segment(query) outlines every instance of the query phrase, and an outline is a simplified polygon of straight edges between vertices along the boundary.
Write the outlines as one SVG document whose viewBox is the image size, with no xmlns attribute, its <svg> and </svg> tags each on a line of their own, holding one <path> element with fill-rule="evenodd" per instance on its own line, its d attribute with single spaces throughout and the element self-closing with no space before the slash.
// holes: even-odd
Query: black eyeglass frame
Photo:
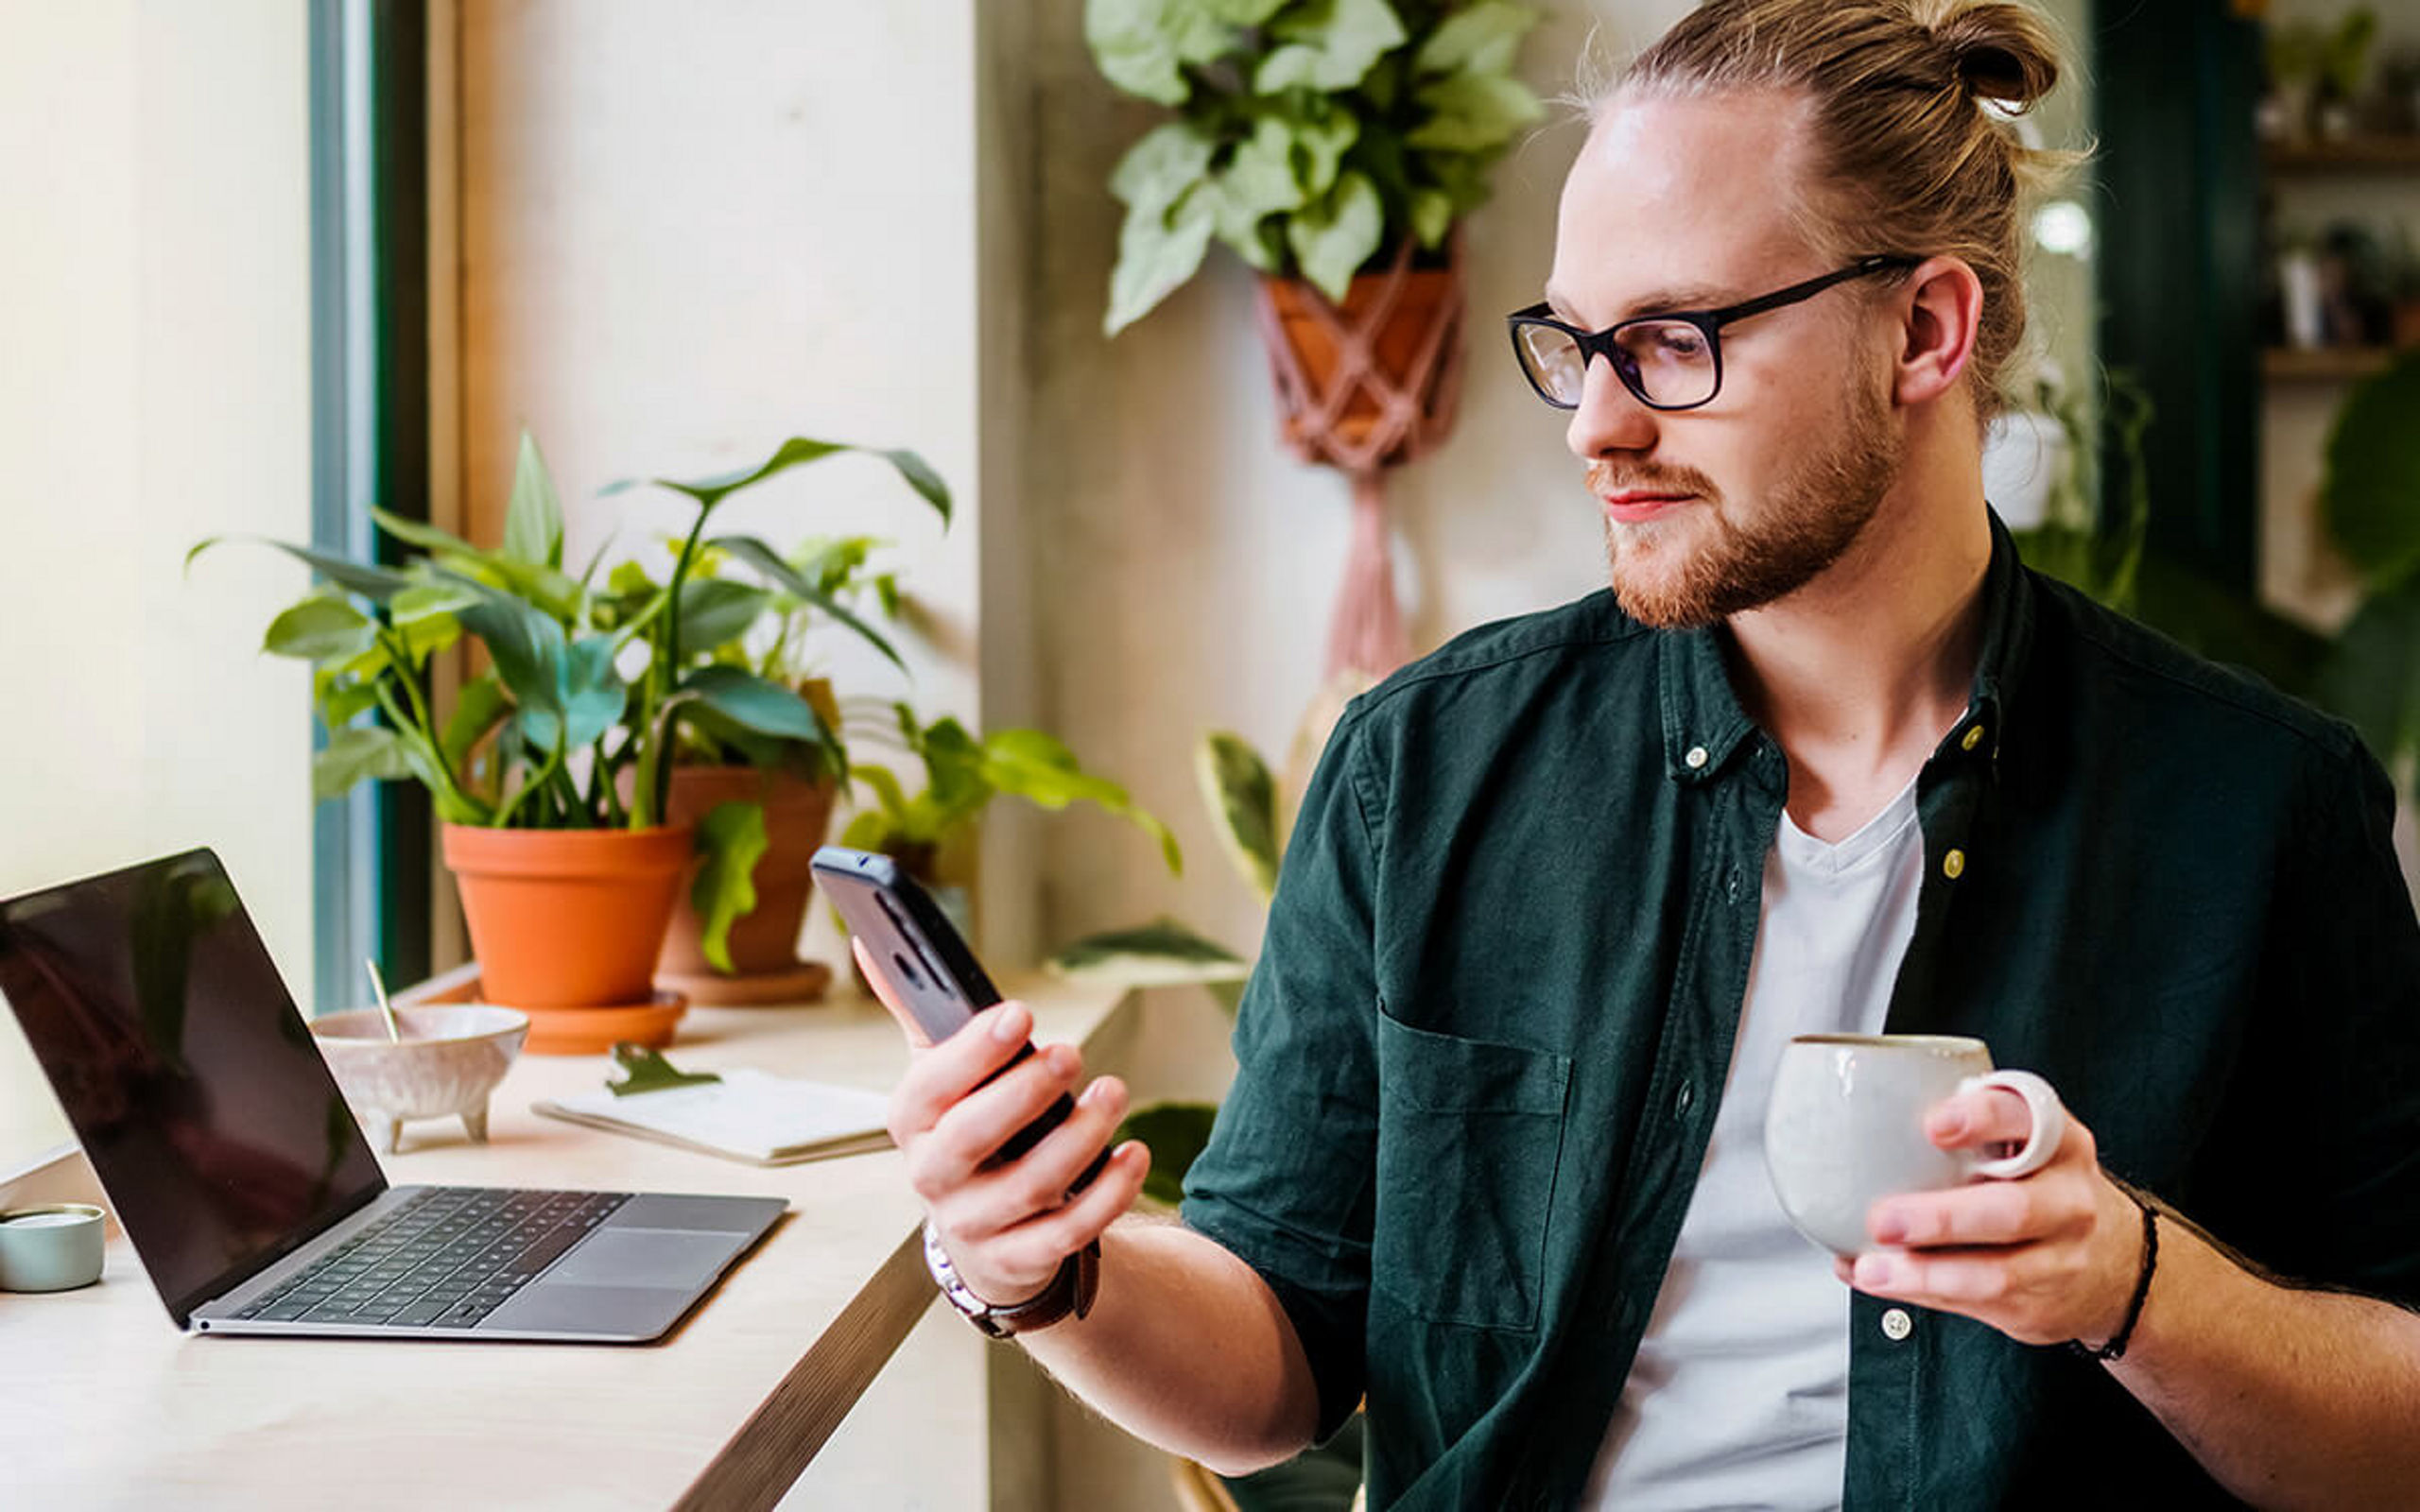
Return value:
<svg viewBox="0 0 2420 1512">
<path fill-rule="evenodd" d="M 1569 411 L 1578 408 L 1578 401 L 1567 403 L 1550 394 L 1533 371 L 1521 345 L 1523 326 L 1544 326 L 1570 337 L 1582 355 L 1582 378 L 1600 354 L 1623 385 L 1643 405 L 1663 412 L 1685 411 L 1708 404 L 1720 393 L 1723 372 L 1719 332 L 1727 324 L 1805 301 L 1838 284 L 1880 273 L 1915 267 L 1922 259 L 1901 254 L 1876 254 L 1835 270 L 1773 292 L 1712 311 L 1682 311 L 1636 317 L 1590 334 L 1553 318 L 1549 304 L 1542 301 L 1506 317 L 1519 369 L 1538 397 L 1554 408 Z M 1616 339 L 1623 330 L 1645 323 L 1688 323 L 1703 335 L 1713 369 L 1713 384 L 1703 398 L 1682 404 L 1661 404 L 1648 397 Z"/>
</svg>

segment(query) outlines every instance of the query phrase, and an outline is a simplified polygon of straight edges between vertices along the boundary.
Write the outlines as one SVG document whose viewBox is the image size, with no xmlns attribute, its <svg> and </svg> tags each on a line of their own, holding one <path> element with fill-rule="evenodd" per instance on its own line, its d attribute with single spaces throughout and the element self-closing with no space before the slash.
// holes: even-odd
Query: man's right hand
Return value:
<svg viewBox="0 0 2420 1512">
<path fill-rule="evenodd" d="M 1032 1016 L 1019 1002 L 996 1004 L 938 1046 L 929 1042 L 863 944 L 852 941 L 858 967 L 914 1046 L 909 1068 L 891 1096 L 887 1126 L 905 1157 L 911 1186 L 923 1201 L 959 1278 L 977 1297 L 997 1306 L 1014 1305 L 1044 1291 L 1065 1259 L 1090 1244 L 1134 1203 L 1150 1163 L 1149 1151 L 1136 1140 L 1119 1145 L 1085 1191 L 1069 1200 L 1068 1190 L 1113 1137 L 1127 1107 L 1127 1090 L 1115 1077 L 1096 1078 L 1077 1099 L 1073 1114 L 1016 1160 L 987 1164 L 1000 1147 L 1080 1081 L 1081 1056 L 1072 1045 L 1050 1044 L 985 1085 L 1028 1041 Z"/>
</svg>

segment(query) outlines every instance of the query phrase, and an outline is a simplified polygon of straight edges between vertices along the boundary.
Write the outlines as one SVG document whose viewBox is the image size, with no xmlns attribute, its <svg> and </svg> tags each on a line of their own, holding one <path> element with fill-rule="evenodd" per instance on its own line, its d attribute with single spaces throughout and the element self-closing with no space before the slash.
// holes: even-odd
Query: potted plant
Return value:
<svg viewBox="0 0 2420 1512">
<path fill-rule="evenodd" d="M 853 761 L 848 773 L 873 799 L 844 828 L 842 845 L 889 854 L 928 888 L 964 932 L 973 933 L 972 882 L 977 820 L 994 798 L 1010 795 L 1053 812 L 1080 800 L 1130 820 L 1156 840 L 1171 874 L 1182 870 L 1182 856 L 1176 838 L 1160 820 L 1135 805 L 1119 784 L 1085 771 L 1066 745 L 1038 729 L 1006 729 L 977 736 L 947 715 L 923 725 L 907 703 L 892 704 L 889 738 L 924 766 L 926 781 L 913 793 L 891 766 Z"/>
<path fill-rule="evenodd" d="M 761 556 L 753 545 L 702 550 L 694 565 L 687 592 L 697 600 L 683 644 L 691 666 L 728 665 L 798 691 L 822 717 L 825 733 L 812 741 L 757 734 L 705 710 L 680 727 L 665 810 L 668 820 L 731 828 L 731 845 L 717 853 L 727 877 L 701 870 L 674 914 L 659 957 L 655 982 L 699 1002 L 732 1005 L 797 1003 L 821 996 L 830 968 L 798 958 L 797 946 L 812 887 L 809 861 L 823 841 L 847 766 L 838 705 L 815 659 L 829 630 L 849 631 L 897 666 L 897 654 L 871 622 L 895 618 L 901 601 L 896 574 L 874 565 L 880 540 L 859 537 L 810 539 L 786 557 Z M 638 560 L 619 565 L 608 580 L 621 614 L 640 613 L 663 587 Z M 938 492 L 930 501 L 947 523 L 947 494 Z"/>
<path fill-rule="evenodd" d="M 501 546 L 486 550 L 431 526 L 373 510 L 378 524 L 410 549 L 399 566 L 364 563 L 285 542 L 264 541 L 314 567 L 325 580 L 271 620 L 264 648 L 313 664 L 315 706 L 329 738 L 314 764 L 314 794 L 332 798 L 366 779 L 412 779 L 427 786 L 442 828 L 443 857 L 459 883 L 484 996 L 531 1012 L 530 1051 L 596 1051 L 619 1039 L 666 1043 L 683 1005 L 654 993 L 650 978 L 667 919 L 699 849 L 712 887 L 736 886 L 727 857 L 740 824 L 665 823 L 672 751 L 684 725 L 709 715 L 735 730 L 804 743 L 831 740 L 828 725 L 798 692 L 729 664 L 691 665 L 683 634 L 705 607 L 688 580 L 702 550 L 774 555 L 752 538 L 705 538 L 714 511 L 729 496 L 781 472 L 853 448 L 795 437 L 752 469 L 669 487 L 692 499 L 697 511 L 666 585 L 635 610 L 593 585 L 602 553 L 577 579 L 564 571 L 562 518 L 553 484 L 534 440 L 523 435 Z M 432 661 L 467 634 L 485 651 L 487 665 L 466 680 L 451 711 L 435 710 L 429 688 Z M 920 457 L 878 453 L 938 508 L 947 496 Z M 195 545 L 187 566 L 225 537 Z"/>
<path fill-rule="evenodd" d="M 1486 200 L 1492 168 L 1516 133 L 1544 113 L 1537 97 L 1511 75 L 1515 54 L 1537 13 L 1502 0 L 1086 0 L 1085 36 L 1100 71 L 1115 87 L 1177 112 L 1136 141 L 1113 170 L 1109 189 L 1126 207 L 1104 328 L 1114 336 L 1194 276 L 1215 238 L 1260 273 L 1257 309 L 1288 446 L 1303 459 L 1335 466 L 1352 478 L 1356 523 L 1327 648 L 1327 684 L 1357 692 L 1409 657 L 1386 545 L 1381 470 L 1412 460 L 1443 438 L 1459 398 L 1464 300 L 1457 222 Z"/>
<path fill-rule="evenodd" d="M 1489 197 L 1489 172 L 1516 132 L 1544 113 L 1537 97 L 1510 75 L 1514 55 L 1537 13 L 1499 0 L 1087 0 L 1085 35 L 1100 71 L 1115 87 L 1178 112 L 1130 147 L 1112 174 L 1111 192 L 1127 206 L 1104 329 L 1115 335 L 1195 275 L 1214 237 L 1263 275 L 1264 313 L 1293 447 L 1357 472 L 1415 447 L 1415 436 L 1388 427 L 1376 383 L 1352 383 L 1361 357 L 1375 365 L 1364 376 L 1420 396 L 1437 431 L 1451 416 L 1451 327 L 1460 319 L 1461 273 L 1452 227 Z"/>
</svg>

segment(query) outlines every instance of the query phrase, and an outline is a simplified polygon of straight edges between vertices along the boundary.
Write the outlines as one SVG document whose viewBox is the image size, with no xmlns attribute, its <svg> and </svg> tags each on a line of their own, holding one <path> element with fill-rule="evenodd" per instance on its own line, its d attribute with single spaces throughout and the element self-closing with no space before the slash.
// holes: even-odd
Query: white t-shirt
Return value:
<svg viewBox="0 0 2420 1512">
<path fill-rule="evenodd" d="M 1849 1299 L 1828 1255 L 1790 1228 L 1771 1188 L 1762 1150 L 1766 1105 L 1783 1047 L 1800 1033 L 1880 1033 L 1900 962 L 1912 934 L 1924 859 L 1913 781 L 1876 817 L 1836 845 L 1810 838 L 1783 815 L 1764 868 L 1759 930 L 1733 1058 L 1703 1169 L 1658 1298 L 1592 1475 L 1587 1507 L 1634 1512 L 1673 1509 L 1838 1507 L 1842 1498 L 1846 1448 Z"/>
</svg>

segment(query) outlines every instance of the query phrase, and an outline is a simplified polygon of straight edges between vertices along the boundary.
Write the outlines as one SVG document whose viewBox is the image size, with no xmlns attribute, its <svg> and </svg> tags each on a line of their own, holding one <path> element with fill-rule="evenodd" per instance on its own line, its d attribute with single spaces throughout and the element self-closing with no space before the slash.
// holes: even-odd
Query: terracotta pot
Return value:
<svg viewBox="0 0 2420 1512">
<path fill-rule="evenodd" d="M 1281 410 L 1281 432 L 1286 444 L 1300 457 L 1359 472 L 1411 460 L 1443 438 L 1459 400 L 1464 300 L 1459 240 L 1450 242 L 1444 266 L 1415 269 L 1407 245 L 1387 270 L 1356 276 L 1340 307 L 1305 280 L 1265 277 L 1260 280 L 1262 326 Z"/>
<path fill-rule="evenodd" d="M 728 941 L 735 973 L 719 973 L 704 956 L 700 943 L 704 921 L 691 904 L 685 881 L 655 970 L 658 981 L 703 1003 L 798 1002 L 820 996 L 829 978 L 829 968 L 801 961 L 796 952 L 812 889 L 810 860 L 826 834 L 838 785 L 830 778 L 811 782 L 789 773 L 762 773 L 751 766 L 674 766 L 666 816 L 670 824 L 699 824 L 722 802 L 757 801 L 765 807 L 769 845 L 753 872 L 757 906 L 734 923 Z"/>
<path fill-rule="evenodd" d="M 692 857 L 694 830 L 685 824 L 639 830 L 502 830 L 447 824 L 442 827 L 442 857 L 458 880 L 486 1001 L 527 1010 L 566 1007 L 630 1007 L 655 1003 L 651 972 Z"/>
</svg>

